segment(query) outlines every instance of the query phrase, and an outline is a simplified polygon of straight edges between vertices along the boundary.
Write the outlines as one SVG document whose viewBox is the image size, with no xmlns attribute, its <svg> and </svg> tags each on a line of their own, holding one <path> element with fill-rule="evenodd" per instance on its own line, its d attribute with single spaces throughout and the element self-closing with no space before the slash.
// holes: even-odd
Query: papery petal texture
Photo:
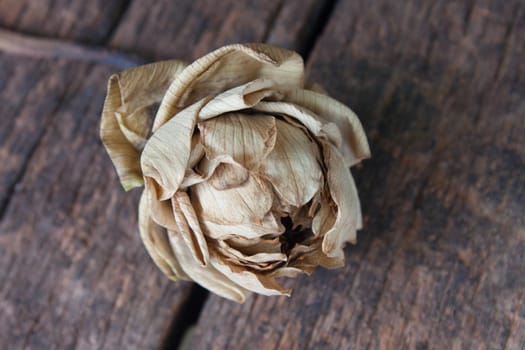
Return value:
<svg viewBox="0 0 525 350">
<path fill-rule="evenodd" d="M 174 60 L 160 62 L 133 68 L 111 76 L 108 82 L 108 90 L 103 109 L 100 132 L 103 143 L 115 166 L 123 187 L 127 190 L 143 184 L 139 160 L 139 154 L 150 134 L 157 107 L 162 99 L 166 90 L 171 84 L 177 75 L 188 65 L 184 62 Z"/>
</svg>

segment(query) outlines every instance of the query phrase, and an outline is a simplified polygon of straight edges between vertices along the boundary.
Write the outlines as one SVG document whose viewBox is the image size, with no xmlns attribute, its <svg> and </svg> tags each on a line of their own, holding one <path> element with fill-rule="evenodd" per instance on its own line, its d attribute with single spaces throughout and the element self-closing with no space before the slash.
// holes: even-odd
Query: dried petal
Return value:
<svg viewBox="0 0 525 350">
<path fill-rule="evenodd" d="M 240 186 L 248 180 L 249 176 L 249 171 L 245 168 L 239 165 L 235 164 L 223 163 L 219 163 L 215 169 L 212 176 L 209 177 L 208 181 L 215 189 L 220 190 L 230 189 L 231 188 Z"/>
<path fill-rule="evenodd" d="M 102 114 L 100 134 L 103 143 L 115 166 L 123 187 L 127 190 L 142 185 L 142 174 L 139 161 L 140 152 L 151 130 L 156 105 L 161 101 L 165 92 L 175 78 L 188 64 L 174 60 L 155 63 L 127 70 L 111 76 L 108 82 L 108 90 Z"/>
<path fill-rule="evenodd" d="M 188 249 L 183 239 L 179 233 L 175 232 L 170 232 L 169 239 L 172 249 L 179 262 L 181 267 L 190 279 L 201 285 L 211 291 L 223 297 L 242 303 L 248 294 L 248 290 L 234 282 L 216 269 L 214 264 L 208 264 L 204 266 L 195 263 L 195 258 Z"/>
<path fill-rule="evenodd" d="M 360 205 L 354 181 L 349 171 L 345 166 L 340 152 L 332 145 L 326 142 L 323 145 L 324 160 L 327 167 L 327 181 L 332 199 L 337 206 L 337 215 L 333 227 L 325 233 L 322 245 L 322 251 L 330 257 L 345 257 L 342 249 L 345 242 L 350 242 L 355 243 L 356 237 L 356 230 L 361 228 L 362 222 Z"/>
<path fill-rule="evenodd" d="M 150 209 L 150 214 L 153 221 L 159 225 L 169 230 L 178 230 L 178 226 L 175 220 L 171 203 L 171 200 L 159 200 L 157 194 L 158 190 L 155 189 L 159 186 L 151 178 L 145 177 L 145 186 L 144 195 L 147 196 Z"/>
<path fill-rule="evenodd" d="M 148 198 L 145 193 L 143 193 L 139 203 L 139 231 L 143 242 L 149 254 L 152 258 L 157 266 L 170 278 L 174 280 L 181 278 L 187 278 L 186 274 L 184 273 L 172 251 L 168 239 L 166 229 L 158 225 L 150 219 L 150 206 L 148 202 Z"/>
<path fill-rule="evenodd" d="M 290 295 L 290 290 L 284 289 L 276 282 L 274 278 L 267 275 L 257 273 L 249 271 L 242 267 L 227 262 L 216 254 L 212 254 L 211 261 L 214 267 L 236 283 L 253 292 L 265 295 Z"/>
<path fill-rule="evenodd" d="M 223 190 L 217 190 L 206 182 L 198 184 L 192 187 L 191 197 L 197 211 L 201 218 L 219 223 L 227 223 L 260 222 L 264 218 L 271 208 L 272 198 L 271 190 L 264 181 L 255 176 L 250 176 L 247 182 L 240 187 Z"/>
<path fill-rule="evenodd" d="M 282 202 L 293 205 L 297 207 L 307 203 L 318 191 L 320 187 L 322 177 L 322 173 L 319 163 L 320 156 L 316 143 L 310 140 L 306 134 L 301 130 L 281 120 L 276 120 L 277 130 L 277 136 L 274 148 L 261 165 L 261 173 L 268 177 L 269 181 L 273 186 Z"/>
<path fill-rule="evenodd" d="M 203 234 L 196 214 L 193 208 L 187 193 L 180 191 L 178 191 L 174 196 L 171 201 L 173 209 L 173 213 L 179 229 L 179 232 L 197 261 L 204 266 L 209 261 L 209 253 L 207 243 Z"/>
<path fill-rule="evenodd" d="M 370 151 L 365 133 L 358 118 L 351 109 L 334 99 L 324 94 L 301 89 L 295 89 L 286 93 L 284 101 L 293 103 L 301 106 L 311 111 L 317 115 L 337 125 L 342 135 L 343 143 L 342 152 L 344 159 L 344 163 L 347 167 L 353 165 L 366 158 L 370 158 Z"/>
<path fill-rule="evenodd" d="M 310 274 L 318 265 L 327 268 L 338 268 L 344 266 L 344 255 L 328 256 L 321 249 L 321 244 L 318 242 L 311 242 L 308 246 L 304 245 L 296 245 L 292 250 L 290 254 L 290 262 L 287 266 L 298 268 Z"/>
<path fill-rule="evenodd" d="M 267 79 L 257 79 L 253 81 L 226 91 L 218 95 L 214 98 L 205 106 L 203 108 L 199 114 L 199 120 L 202 121 L 218 116 L 225 113 L 251 108 L 263 99 L 270 96 L 279 97 L 282 95 L 275 90 L 276 84 L 273 80 Z"/>
<path fill-rule="evenodd" d="M 337 206 L 330 201 L 325 201 L 320 206 L 312 221 L 312 230 L 316 236 L 323 236 L 334 226 L 337 216 Z"/>
<path fill-rule="evenodd" d="M 203 99 L 179 113 L 161 128 L 154 133 L 147 143 L 142 154 L 141 161 L 141 165 L 144 176 L 150 177 L 156 181 L 159 185 L 163 193 L 158 193 L 159 199 L 164 200 L 168 199 L 174 195 L 182 183 L 190 157 L 192 138 L 198 113 L 207 100 Z"/>
<path fill-rule="evenodd" d="M 275 102 L 261 101 L 253 108 L 259 111 L 286 115 L 298 120 L 301 124 L 305 126 L 312 134 L 316 136 L 320 136 L 323 125 L 326 121 L 307 109 L 298 105 L 292 103 L 284 102 Z"/>
<path fill-rule="evenodd" d="M 325 138 L 341 149 L 343 145 L 342 135 L 337 125 L 316 114 L 308 109 L 290 102 L 272 102 L 262 101 L 255 106 L 254 109 L 267 112 L 282 114 L 287 122 L 300 128 L 306 127 L 310 133 L 319 138 Z"/>
<path fill-rule="evenodd" d="M 226 241 L 218 240 L 218 245 L 217 249 L 222 253 L 234 259 L 241 264 L 249 264 L 250 267 L 257 268 L 253 265 L 266 265 L 285 262 L 287 260 L 287 256 L 279 250 L 279 251 L 270 253 L 266 252 L 256 252 L 252 254 L 245 254 L 237 249 L 229 245 Z"/>
<path fill-rule="evenodd" d="M 276 140 L 276 127 L 275 118 L 271 116 L 259 114 L 255 115 L 249 115 L 238 113 L 228 113 L 204 122 L 199 123 L 198 127 L 201 133 L 201 141 L 206 150 L 207 159 L 214 159 L 225 154 L 231 156 L 234 161 L 249 170 L 254 169 L 259 163 L 265 159 L 274 147 Z"/>
<path fill-rule="evenodd" d="M 264 44 L 235 44 L 222 47 L 197 60 L 185 69 L 170 86 L 163 99 L 154 123 L 153 130 L 155 131 L 182 108 L 204 97 L 218 94 L 231 88 L 242 85 L 257 79 L 272 79 L 276 84 L 278 89 L 288 90 L 292 88 L 302 88 L 304 77 L 304 65 L 301 57 L 294 52 Z"/>
<path fill-rule="evenodd" d="M 202 219 L 203 230 L 205 231 L 206 236 L 215 239 L 229 239 L 237 237 L 240 237 L 248 239 L 256 239 L 264 236 L 267 237 L 275 237 L 285 232 L 285 228 L 273 213 L 269 212 L 261 220 L 253 222 L 248 220 L 246 222 L 236 223 L 218 222 L 207 219 Z"/>
<path fill-rule="evenodd" d="M 233 237 L 225 241 L 228 245 L 246 255 L 253 255 L 259 253 L 281 253 L 281 243 L 279 238 L 263 238 L 249 239 L 241 237 Z"/>
</svg>

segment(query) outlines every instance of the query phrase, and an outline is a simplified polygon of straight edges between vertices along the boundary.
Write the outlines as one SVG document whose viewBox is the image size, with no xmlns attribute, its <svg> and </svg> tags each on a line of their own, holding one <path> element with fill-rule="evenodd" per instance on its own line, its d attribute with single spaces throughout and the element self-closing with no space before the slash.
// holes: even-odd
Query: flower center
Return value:
<svg viewBox="0 0 525 350">
<path fill-rule="evenodd" d="M 281 222 L 286 229 L 284 233 L 279 236 L 279 238 L 281 245 L 281 251 L 288 255 L 291 250 L 293 249 L 296 244 L 300 244 L 304 242 L 309 237 L 313 236 L 313 231 L 309 228 L 304 228 L 300 225 L 297 225 L 294 229 L 294 225 L 292 220 L 289 216 L 281 217 Z"/>
</svg>

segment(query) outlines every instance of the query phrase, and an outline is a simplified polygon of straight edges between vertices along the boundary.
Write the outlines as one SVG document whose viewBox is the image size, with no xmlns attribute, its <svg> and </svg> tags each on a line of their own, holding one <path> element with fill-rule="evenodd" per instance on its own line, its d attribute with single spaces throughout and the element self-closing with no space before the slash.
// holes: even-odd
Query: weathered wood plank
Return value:
<svg viewBox="0 0 525 350">
<path fill-rule="evenodd" d="M 242 306 L 212 296 L 206 304 L 193 338 L 192 349 L 242 349 L 254 347 L 265 349 L 360 349 L 364 348 L 383 349 L 521 349 L 525 343 L 525 233 L 525 140 L 525 62 L 525 13 L 522 2 L 477 1 L 472 3 L 452 1 L 435 2 L 339 1 L 328 27 L 313 53 L 310 66 L 313 79 L 324 83 L 330 93 L 352 106 L 361 117 L 370 137 L 374 157 L 355 172 L 365 215 L 365 229 L 359 236 L 359 245 L 347 248 L 347 266 L 341 270 L 319 270 L 311 277 L 289 282 L 296 292 L 291 298 L 252 297 Z"/>
<path fill-rule="evenodd" d="M 14 348 L 48 349 L 67 348 L 115 349 L 124 346 L 132 349 L 157 348 L 168 329 L 173 316 L 189 296 L 190 284 L 172 284 L 158 272 L 143 247 L 137 232 L 136 211 L 138 192 L 126 196 L 121 190 L 110 162 L 98 138 L 98 126 L 107 78 L 115 68 L 63 60 L 22 58 L 3 54 L 0 58 L 2 73 L 1 110 L 3 126 L 0 130 L 0 151 L 2 196 L 6 197 L 5 188 L 17 181 L 0 223 L 0 342 Z"/>
<path fill-rule="evenodd" d="M 37 1 L 29 0 L 0 0 L 0 26 L 30 34 L 74 40 L 94 44 L 102 44 L 110 35 L 114 27 L 118 22 L 129 0 L 115 0 L 111 1 L 99 0 L 84 1 L 80 0 L 41 0 Z"/>
<path fill-rule="evenodd" d="M 139 54 L 150 59 L 175 58 L 190 60 L 207 53 L 210 49 L 237 42 L 261 42 L 266 41 L 294 49 L 300 48 L 308 38 L 309 30 L 308 25 L 313 22 L 326 1 L 306 0 L 280 0 L 262 1 L 252 0 L 246 1 L 224 0 L 219 4 L 205 0 L 184 0 L 175 2 L 166 0 L 159 0 L 148 6 L 148 11 L 144 11 L 144 5 L 142 1 L 135 0 L 130 4 L 129 8 L 115 32 L 111 42 L 112 47 Z"/>
</svg>

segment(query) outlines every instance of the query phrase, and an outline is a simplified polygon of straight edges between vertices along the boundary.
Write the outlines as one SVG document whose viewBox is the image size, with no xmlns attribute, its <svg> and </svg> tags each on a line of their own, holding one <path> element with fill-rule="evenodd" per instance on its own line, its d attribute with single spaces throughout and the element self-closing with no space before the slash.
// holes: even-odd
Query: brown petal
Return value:
<svg viewBox="0 0 525 350">
<path fill-rule="evenodd" d="M 342 149 L 345 165 L 350 166 L 357 163 L 363 159 L 370 157 L 370 151 L 365 133 L 358 118 L 352 110 L 338 101 L 324 94 L 301 89 L 296 89 L 288 92 L 284 98 L 284 101 L 290 102 L 301 106 L 311 111 L 317 115 L 337 125 L 342 135 L 344 141 Z"/>
<path fill-rule="evenodd" d="M 325 234 L 334 226 L 337 216 L 337 206 L 330 201 L 325 200 L 323 203 L 322 201 L 320 207 L 315 215 L 312 221 L 312 230 L 316 236 L 321 236 Z"/>
<path fill-rule="evenodd" d="M 160 102 L 165 92 L 179 72 L 185 68 L 188 64 L 178 61 L 164 61 L 127 70 L 111 76 L 108 82 L 108 90 L 102 114 L 100 133 L 101 139 L 117 170 L 121 183 L 126 190 L 142 185 L 142 174 L 140 170 L 139 155 L 151 130 L 156 105 Z"/>
<path fill-rule="evenodd" d="M 356 230 L 361 228 L 362 222 L 360 204 L 355 185 L 351 174 L 344 164 L 341 153 L 331 144 L 326 141 L 323 145 L 323 151 L 325 163 L 327 167 L 327 181 L 332 199 L 337 206 L 337 215 L 334 225 L 329 231 L 325 233 L 322 245 L 322 251 L 330 257 L 339 257 L 344 256 L 342 249 L 345 242 L 350 242 L 355 243 L 356 237 Z M 328 204 L 321 202 L 321 206 Z M 323 212 L 321 209 L 319 213 Z"/>
<path fill-rule="evenodd" d="M 141 238 L 149 254 L 152 258 L 157 266 L 170 278 L 174 280 L 181 278 L 186 279 L 187 277 L 174 255 L 169 243 L 166 230 L 151 220 L 150 213 L 150 207 L 146 193 L 143 192 L 139 204 L 139 230 Z"/>
<path fill-rule="evenodd" d="M 181 267 L 188 277 L 205 288 L 223 297 L 242 303 L 248 294 L 248 290 L 234 282 L 216 269 L 213 264 L 208 264 L 203 266 L 197 262 L 181 236 L 178 232 L 171 232 L 169 239 L 173 252 L 179 262 Z"/>
<path fill-rule="evenodd" d="M 171 198 L 179 188 L 182 183 L 190 157 L 192 138 L 198 113 L 208 99 L 204 99 L 180 112 L 161 128 L 157 130 L 147 142 L 141 157 L 141 165 L 144 176 L 150 177 L 155 180 L 162 190 L 159 194 L 159 199 L 164 200 Z"/>
<path fill-rule="evenodd" d="M 306 251 L 300 254 L 298 258 L 291 260 L 289 264 L 290 267 L 294 267 L 303 270 L 308 274 L 312 273 L 317 266 L 321 266 L 327 268 L 339 268 L 344 266 L 344 254 L 333 256 L 327 256 L 320 248 L 320 244 L 314 248 Z M 296 246 L 295 249 L 298 249 L 302 246 Z"/>
<path fill-rule="evenodd" d="M 261 165 L 261 173 L 266 175 L 284 204 L 289 204 L 299 207 L 307 203 L 319 190 L 322 177 L 322 172 L 318 162 L 320 158 L 318 147 L 315 142 L 311 141 L 305 133 L 300 129 L 280 120 L 276 120 L 277 130 L 277 137 L 274 149 L 270 153 Z"/>
<path fill-rule="evenodd" d="M 217 222 L 209 219 L 202 219 L 202 226 L 206 236 L 215 239 L 228 239 L 238 237 L 249 239 L 256 239 L 262 237 L 262 236 L 275 237 L 285 232 L 285 228 L 272 212 L 268 212 L 262 219 L 254 222 L 249 221 L 238 223 Z"/>
<path fill-rule="evenodd" d="M 231 246 L 223 240 L 217 240 L 218 245 L 217 249 L 224 253 L 230 257 L 233 258 L 241 263 L 250 264 L 270 264 L 282 262 L 285 262 L 287 258 L 286 254 L 280 252 L 280 251 L 271 253 L 265 252 L 255 252 L 252 254 L 245 254 Z"/>
<path fill-rule="evenodd" d="M 215 95 L 234 87 L 242 85 L 257 79 L 272 79 L 276 84 L 278 89 L 303 88 L 304 68 L 302 58 L 294 52 L 264 44 L 234 44 L 220 48 L 199 59 L 186 68 L 170 86 L 163 100 L 156 116 L 153 129 L 154 131 L 162 125 L 181 109 L 190 104 L 206 96 Z"/>
<path fill-rule="evenodd" d="M 234 237 L 225 241 L 226 243 L 233 248 L 241 252 L 246 255 L 253 255 L 257 253 L 277 253 L 281 252 L 281 243 L 279 238 L 264 239 L 260 238 L 252 239 L 248 239 L 240 237 Z"/>
<path fill-rule="evenodd" d="M 261 161 L 265 159 L 274 147 L 276 140 L 276 126 L 274 117 L 260 114 L 256 115 L 249 115 L 238 113 L 228 113 L 198 124 L 201 137 L 201 142 L 206 150 L 206 155 L 208 159 L 214 159 L 223 155 L 228 155 L 232 157 L 234 161 L 249 170 L 254 169 Z"/>
<path fill-rule="evenodd" d="M 211 262 L 213 266 L 237 284 L 248 290 L 264 295 L 290 295 L 290 290 L 284 289 L 276 282 L 274 278 L 267 275 L 255 273 L 247 270 L 247 269 L 228 262 L 215 253 L 211 257 Z"/>
</svg>

